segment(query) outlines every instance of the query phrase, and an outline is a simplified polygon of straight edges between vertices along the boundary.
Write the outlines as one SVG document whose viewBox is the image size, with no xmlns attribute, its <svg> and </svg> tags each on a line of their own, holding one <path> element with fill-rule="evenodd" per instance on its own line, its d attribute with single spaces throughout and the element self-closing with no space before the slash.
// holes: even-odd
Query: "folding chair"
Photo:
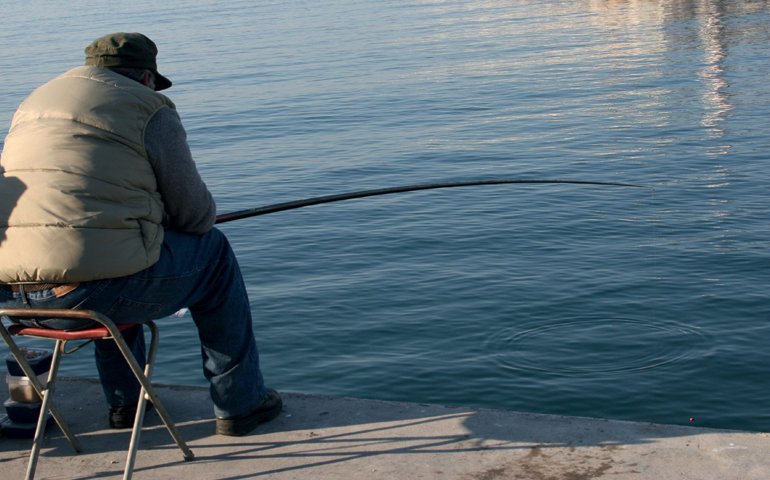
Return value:
<svg viewBox="0 0 770 480">
<path fill-rule="evenodd" d="M 0 334 L 42 401 L 25 479 L 33 480 L 47 422 L 47 411 L 50 413 L 76 452 L 82 451 L 78 440 L 72 433 L 53 400 L 53 395 L 59 364 L 63 354 L 68 353 L 65 349 L 66 343 L 71 340 L 111 339 L 115 342 L 141 386 L 141 390 L 137 407 L 123 478 L 127 480 L 132 476 L 147 400 L 151 401 L 165 426 L 182 452 L 185 460 L 192 460 L 194 455 L 182 438 L 160 399 L 155 393 L 149 380 L 158 346 L 158 330 L 154 322 L 150 321 L 140 324 L 125 324 L 117 325 L 104 315 L 89 310 L 12 308 L 2 308 L 0 312 Z M 56 340 L 47 383 L 43 386 L 37 378 L 31 366 L 13 339 L 15 335 Z M 59 318 L 91 320 L 98 323 L 101 327 L 78 330 L 64 330 L 44 328 L 28 327 L 13 322 L 6 328 L 1 319 L 38 318 L 44 319 Z M 152 334 L 144 373 L 120 332 L 137 325 L 146 325 Z"/>
</svg>

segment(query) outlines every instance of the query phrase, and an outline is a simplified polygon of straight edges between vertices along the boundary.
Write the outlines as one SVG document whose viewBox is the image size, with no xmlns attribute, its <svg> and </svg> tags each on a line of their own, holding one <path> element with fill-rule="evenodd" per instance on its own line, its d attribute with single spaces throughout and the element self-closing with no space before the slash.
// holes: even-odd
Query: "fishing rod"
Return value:
<svg viewBox="0 0 770 480">
<path fill-rule="evenodd" d="M 641 188 L 641 185 L 611 182 L 541 179 L 483 179 L 479 180 L 408 185 L 359 191 L 321 196 L 269 205 L 221 214 L 216 217 L 217 224 L 245 218 L 257 216 L 310 206 L 346 200 L 382 195 L 414 191 L 434 189 L 486 185 L 519 184 L 562 184 L 609 186 Z"/>
</svg>

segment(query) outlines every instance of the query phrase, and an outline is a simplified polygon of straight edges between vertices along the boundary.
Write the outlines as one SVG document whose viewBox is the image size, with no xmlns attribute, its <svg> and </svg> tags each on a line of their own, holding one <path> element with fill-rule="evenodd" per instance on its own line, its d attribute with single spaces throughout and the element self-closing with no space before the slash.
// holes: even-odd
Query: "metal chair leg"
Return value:
<svg viewBox="0 0 770 480">
<path fill-rule="evenodd" d="M 26 480 L 33 480 L 41 447 L 44 439 L 47 420 L 47 413 L 50 406 L 55 385 L 55 381 L 60 363 L 62 347 L 62 341 L 57 339 L 54 354 L 52 360 L 47 383 L 43 390 L 42 400 L 32 447 L 30 454 L 26 476 Z"/>
<path fill-rule="evenodd" d="M 155 393 L 148 379 L 140 367 L 116 326 L 113 322 L 97 312 L 90 312 L 94 315 L 92 318 L 102 324 L 110 332 L 132 371 L 142 387 L 147 396 L 149 396 L 158 414 L 177 445 L 183 453 L 185 461 L 194 459 L 194 455 L 180 435 L 163 404 Z M 157 350 L 157 328 L 154 322 L 150 321 L 145 323 L 151 330 L 155 345 L 151 345 L 151 350 Z"/>
<path fill-rule="evenodd" d="M 145 415 L 148 396 L 144 387 L 142 386 L 140 393 L 135 416 L 131 439 L 127 456 L 123 479 L 130 480 L 133 472 L 143 424 Z M 151 337 L 150 347 L 147 356 L 144 372 L 146 378 L 151 378 L 152 370 L 157 349 L 158 340 L 157 335 L 157 329 L 150 327 Z"/>
</svg>

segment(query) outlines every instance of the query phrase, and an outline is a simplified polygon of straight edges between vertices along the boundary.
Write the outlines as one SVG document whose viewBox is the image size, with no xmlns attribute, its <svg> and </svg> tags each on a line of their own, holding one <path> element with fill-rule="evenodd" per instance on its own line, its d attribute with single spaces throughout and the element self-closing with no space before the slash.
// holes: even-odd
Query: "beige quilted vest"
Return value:
<svg viewBox="0 0 770 480">
<path fill-rule="evenodd" d="M 24 101 L 15 114 L 0 159 L 3 174 L 0 178 L 0 283 L 66 283 L 124 276 L 143 270 L 157 261 L 163 239 L 162 217 L 163 207 L 152 168 L 143 146 L 144 131 L 148 121 L 156 111 L 164 106 L 175 107 L 168 98 L 132 80 L 107 70 L 91 67 L 77 67 L 38 88 Z"/>
</svg>

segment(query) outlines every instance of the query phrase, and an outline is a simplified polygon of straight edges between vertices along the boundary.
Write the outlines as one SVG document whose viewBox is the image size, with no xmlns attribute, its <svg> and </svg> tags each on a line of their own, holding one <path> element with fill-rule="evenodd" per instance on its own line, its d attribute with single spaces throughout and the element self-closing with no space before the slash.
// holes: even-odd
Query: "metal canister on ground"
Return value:
<svg viewBox="0 0 770 480">
<path fill-rule="evenodd" d="M 0 428 L 5 436 L 15 438 L 32 438 L 35 432 L 37 419 L 40 413 L 41 401 L 30 380 L 24 373 L 17 360 L 13 355 L 9 354 L 6 358 L 6 364 L 8 372 L 6 379 L 9 391 L 9 399 L 3 403 L 7 413 L 6 418 L 0 419 Z M 49 350 L 22 347 L 21 350 L 41 384 L 46 384 L 53 352 Z"/>
</svg>

